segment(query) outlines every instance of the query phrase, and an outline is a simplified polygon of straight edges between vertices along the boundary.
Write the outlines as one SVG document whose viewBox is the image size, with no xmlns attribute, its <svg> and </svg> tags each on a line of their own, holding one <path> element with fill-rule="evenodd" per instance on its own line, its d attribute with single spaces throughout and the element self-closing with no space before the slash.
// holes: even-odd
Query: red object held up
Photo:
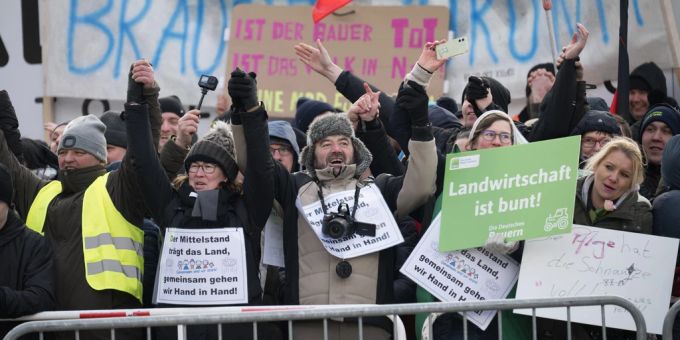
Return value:
<svg viewBox="0 0 680 340">
<path fill-rule="evenodd" d="M 313 9 L 312 14 L 313 20 L 315 24 L 338 9 L 348 4 L 352 0 L 317 0 L 317 1 Z"/>
<path fill-rule="evenodd" d="M 550 0 L 543 0 L 543 9 L 547 11 L 552 9 L 552 1 Z"/>
</svg>

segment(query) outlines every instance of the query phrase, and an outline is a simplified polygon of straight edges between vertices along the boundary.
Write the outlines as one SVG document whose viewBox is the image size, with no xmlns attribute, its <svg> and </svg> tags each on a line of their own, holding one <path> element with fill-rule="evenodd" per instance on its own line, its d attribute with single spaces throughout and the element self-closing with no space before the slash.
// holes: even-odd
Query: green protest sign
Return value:
<svg viewBox="0 0 680 340">
<path fill-rule="evenodd" d="M 449 251 L 483 246 L 490 235 L 501 234 L 508 240 L 521 240 L 571 232 L 580 146 L 580 135 L 541 142 L 448 155 L 443 189 L 442 216 L 439 251 Z"/>
</svg>

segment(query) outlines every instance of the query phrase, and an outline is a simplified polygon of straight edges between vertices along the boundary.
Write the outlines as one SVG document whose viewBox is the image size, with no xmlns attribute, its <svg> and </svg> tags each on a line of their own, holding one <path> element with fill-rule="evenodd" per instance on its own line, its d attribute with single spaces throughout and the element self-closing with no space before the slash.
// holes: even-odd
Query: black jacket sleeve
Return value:
<svg viewBox="0 0 680 340">
<path fill-rule="evenodd" d="M 365 92 L 363 86 L 364 80 L 360 78 L 348 71 L 343 71 L 335 82 L 336 90 L 342 94 L 346 98 L 353 103 L 361 97 Z M 389 135 L 393 136 L 389 123 L 391 118 L 394 106 L 394 100 L 383 91 L 381 91 L 379 98 L 381 112 L 379 117 L 386 128 Z M 375 91 L 379 91 L 379 89 L 369 83 L 369 86 Z"/>
<path fill-rule="evenodd" d="M 157 221 L 160 226 L 164 226 L 168 225 L 164 215 L 165 210 L 175 196 L 175 192 L 171 185 L 165 172 L 161 165 L 153 143 L 148 116 L 148 110 L 146 105 L 133 105 L 125 104 L 125 111 L 127 112 L 126 121 L 127 130 L 128 152 L 138 179 L 138 184 L 146 205 L 149 210 L 152 217 Z"/>
<path fill-rule="evenodd" d="M 55 307 L 54 284 L 54 275 L 53 254 L 47 241 L 36 233 L 25 228 L 21 236 L 24 240 L 22 249 L 26 252 L 16 261 L 21 261 L 25 266 L 18 281 L 19 287 L 12 287 L 0 286 L 0 318 L 15 318 L 43 311 L 51 310 Z M 11 275 L 11 273 L 5 273 L 2 275 Z"/>
<path fill-rule="evenodd" d="M 400 269 L 403 265 L 419 241 L 419 237 L 416 228 L 415 221 L 410 217 L 403 217 L 397 221 L 404 240 L 404 242 L 396 247 L 395 261 L 393 270 L 396 274 L 393 284 L 395 303 L 412 303 L 416 302 L 416 284 L 406 276 L 400 272 Z"/>
<path fill-rule="evenodd" d="M 559 138 L 569 136 L 584 113 L 576 111 L 577 91 L 575 59 L 567 59 L 562 64 L 556 76 L 556 80 L 553 86 L 544 99 L 541 112 L 541 116 L 534 126 L 529 134 L 527 139 L 532 142 Z"/>
<path fill-rule="evenodd" d="M 274 161 L 269 150 L 269 137 L 267 122 L 267 112 L 261 107 L 253 112 L 244 112 L 240 114 L 241 121 L 243 125 L 246 143 L 246 150 L 248 162 L 248 166 L 244 175 L 244 194 L 249 217 L 249 220 L 253 222 L 257 232 L 262 230 L 270 214 L 274 197 Z"/>
<path fill-rule="evenodd" d="M 399 160 L 394 149 L 389 142 L 387 134 L 380 120 L 377 119 L 371 122 L 361 122 L 361 127 L 357 132 L 357 136 L 367 147 L 373 156 L 373 160 L 370 166 L 373 176 L 377 176 L 383 173 L 387 173 L 395 176 L 402 175 L 405 170 L 403 165 Z"/>
</svg>

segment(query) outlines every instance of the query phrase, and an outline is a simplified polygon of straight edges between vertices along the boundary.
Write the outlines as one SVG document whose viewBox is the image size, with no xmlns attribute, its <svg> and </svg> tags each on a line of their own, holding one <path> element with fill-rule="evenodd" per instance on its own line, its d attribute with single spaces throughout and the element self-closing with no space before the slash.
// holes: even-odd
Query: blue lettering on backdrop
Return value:
<svg viewBox="0 0 680 340">
<path fill-rule="evenodd" d="M 113 47 L 114 39 L 113 33 L 103 24 L 98 20 L 110 11 L 113 5 L 112 0 L 108 0 L 101 8 L 90 13 L 79 16 L 78 14 L 79 0 L 71 0 L 70 2 L 67 44 L 67 59 L 69 71 L 75 74 L 86 74 L 98 69 L 104 65 L 110 56 Z M 80 66 L 76 65 L 74 55 L 74 48 L 82 48 L 82 46 L 74 46 L 75 32 L 77 25 L 84 25 L 91 26 L 99 30 L 105 35 L 107 42 L 107 48 L 99 60 L 88 66 Z"/>
<path fill-rule="evenodd" d="M 516 45 L 515 36 L 517 29 L 517 18 L 515 11 L 514 0 L 507 0 L 507 4 L 510 24 L 509 37 L 508 41 L 510 52 L 513 58 L 521 62 L 526 62 L 532 59 L 536 53 L 538 46 L 538 19 L 539 17 L 538 0 L 531 0 L 533 11 L 532 30 L 531 41 L 529 51 L 523 54 L 519 52 Z"/>
<path fill-rule="evenodd" d="M 202 74 L 212 74 L 214 70 L 218 67 L 224 51 L 225 45 L 222 39 L 220 38 L 218 50 L 210 66 L 204 69 L 200 69 L 198 62 L 198 58 L 197 54 L 200 49 L 199 44 L 204 19 L 205 7 L 204 0 L 199 0 L 197 8 L 197 14 L 196 27 L 192 49 L 192 66 L 197 75 Z M 223 33 L 228 26 L 227 11 L 225 0 L 220 0 L 221 18 L 222 24 L 220 30 Z"/>
<path fill-rule="evenodd" d="M 633 0 L 632 3 L 636 19 L 638 26 L 642 27 L 643 25 L 644 27 L 644 21 L 642 15 L 640 11 L 638 0 Z"/>
<path fill-rule="evenodd" d="M 457 22 L 457 6 L 458 8 L 457 0 L 449 0 L 450 17 L 449 24 L 449 30 L 453 31 L 454 37 L 458 37 Z"/>
<path fill-rule="evenodd" d="M 179 51 L 180 59 L 180 68 L 179 72 L 184 75 L 185 71 L 185 60 L 186 42 L 188 33 L 189 19 L 189 12 L 186 0 L 179 0 L 174 12 L 164 30 L 152 61 L 155 67 L 160 67 L 160 61 L 161 55 L 168 39 L 175 39 L 180 40 L 180 47 Z M 181 14 L 181 23 L 183 30 L 179 32 L 173 31 L 173 28 L 178 21 Z"/>
<path fill-rule="evenodd" d="M 146 15 L 150 7 L 151 0 L 145 0 L 144 5 L 140 12 L 132 18 L 128 20 L 125 19 L 129 0 L 122 0 L 122 6 L 119 17 L 119 32 L 120 36 L 115 58 L 113 73 L 114 78 L 118 78 L 120 74 L 121 60 L 125 38 L 129 39 L 131 47 L 133 51 L 135 60 L 139 60 L 142 56 L 135 37 L 132 30 L 132 27 L 139 23 Z"/>
<path fill-rule="evenodd" d="M 493 1 L 491 0 L 485 0 L 484 4 L 479 8 L 476 7 L 477 0 L 470 0 L 470 41 L 472 45 L 470 46 L 469 61 L 470 65 L 474 65 L 475 55 L 475 49 L 477 38 L 477 26 L 481 29 L 485 39 L 488 52 L 494 64 L 498 64 L 498 58 L 495 53 L 492 45 L 489 31 L 483 16 L 490 8 Z"/>
</svg>

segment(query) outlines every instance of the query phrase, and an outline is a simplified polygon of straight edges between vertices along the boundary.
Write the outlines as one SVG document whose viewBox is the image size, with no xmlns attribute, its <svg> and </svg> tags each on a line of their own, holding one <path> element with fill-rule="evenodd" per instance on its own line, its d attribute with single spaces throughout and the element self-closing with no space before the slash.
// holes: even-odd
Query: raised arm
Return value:
<svg viewBox="0 0 680 340">
<path fill-rule="evenodd" d="M 152 138 L 157 147 L 160 136 L 160 127 L 162 122 L 160 104 L 158 100 L 160 88 L 155 80 L 153 68 L 148 60 L 136 60 L 131 66 L 128 81 L 128 99 L 133 98 L 135 102 L 142 103 L 146 103 L 148 107 Z"/>
<path fill-rule="evenodd" d="M 580 110 L 576 105 L 578 100 L 579 87 L 577 84 L 577 67 L 578 57 L 580 53 L 585 47 L 589 34 L 586 28 L 582 24 L 577 24 L 577 31 L 573 36 L 569 44 L 565 46 L 558 60 L 559 66 L 555 82 L 552 88 L 545 97 L 541 116 L 532 129 L 528 139 L 531 141 L 539 141 L 569 136 L 571 132 L 585 113 L 581 104 Z M 583 85 L 581 83 L 581 91 L 584 91 Z"/>
</svg>

